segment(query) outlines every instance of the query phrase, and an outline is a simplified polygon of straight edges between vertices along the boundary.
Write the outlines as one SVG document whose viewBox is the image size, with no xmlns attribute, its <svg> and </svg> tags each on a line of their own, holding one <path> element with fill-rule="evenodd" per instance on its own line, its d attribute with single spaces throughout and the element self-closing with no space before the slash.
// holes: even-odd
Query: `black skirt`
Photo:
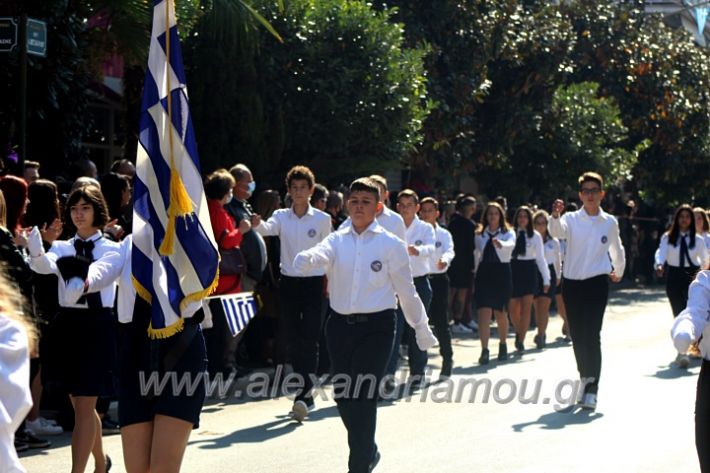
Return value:
<svg viewBox="0 0 710 473">
<path fill-rule="evenodd" d="M 554 265 L 550 264 L 549 266 L 550 280 L 550 286 L 548 292 L 544 292 L 544 281 L 542 276 L 539 270 L 537 270 L 538 284 L 537 291 L 534 297 L 541 297 L 554 298 L 558 291 L 557 282 L 557 276 L 555 270 Z"/>
<path fill-rule="evenodd" d="M 48 340 L 44 347 L 48 352 L 43 358 L 47 371 L 47 381 L 74 396 L 115 396 L 114 378 L 116 363 L 116 326 L 117 322 L 111 308 L 95 309 L 84 309 L 62 308 L 51 323 L 47 336 Z"/>
<path fill-rule="evenodd" d="M 535 260 L 514 260 L 511 261 L 512 279 L 512 298 L 518 298 L 528 295 L 532 295 L 536 294 L 538 285 L 538 272 L 536 262 Z"/>
<path fill-rule="evenodd" d="M 512 284 L 511 265 L 508 263 L 486 262 L 481 262 L 476 274 L 474 298 L 478 309 L 487 308 L 500 311 L 506 311 L 511 297 L 512 289 Z"/>
<path fill-rule="evenodd" d="M 171 353 L 176 344 L 184 343 L 179 339 L 185 336 L 188 324 L 196 324 L 199 317 L 185 320 L 185 330 L 165 339 L 151 340 L 147 334 L 147 309 L 137 306 L 137 310 L 134 314 L 134 321 L 121 326 L 119 357 L 119 424 L 123 426 L 153 421 L 155 415 L 162 415 L 183 420 L 192 424 L 194 429 L 198 427 L 200 414 L 206 396 L 207 374 L 207 356 L 203 335 L 199 326 L 194 334 L 175 365 L 166 373 L 162 364 L 167 354 Z M 157 385 L 148 383 L 151 378 L 156 381 L 168 379 L 162 390 L 156 392 Z M 182 381 L 186 382 L 178 389 L 174 389 Z M 137 299 L 137 305 L 143 300 Z"/>
<path fill-rule="evenodd" d="M 686 308 L 688 300 L 688 294 L 689 286 L 699 271 L 699 267 L 690 267 L 682 268 L 668 265 L 666 279 L 666 292 L 672 308 L 673 316 L 676 317 Z"/>
</svg>

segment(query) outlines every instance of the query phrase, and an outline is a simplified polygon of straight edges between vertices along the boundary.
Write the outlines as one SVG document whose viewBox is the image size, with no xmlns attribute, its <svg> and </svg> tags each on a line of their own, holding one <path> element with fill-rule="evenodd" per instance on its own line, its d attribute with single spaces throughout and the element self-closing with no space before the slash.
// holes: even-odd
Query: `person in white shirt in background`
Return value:
<svg viewBox="0 0 710 473">
<path fill-rule="evenodd" d="M 543 291 L 548 292 L 550 285 L 550 275 L 547 262 L 544 257 L 544 247 L 542 237 L 533 227 L 533 212 L 528 206 L 521 206 L 515 212 L 514 219 L 515 231 L 517 235 L 516 242 L 512 255 L 511 265 L 513 282 L 511 299 L 509 305 L 510 318 L 516 333 L 515 344 L 516 352 L 522 355 L 524 348 L 525 337 L 530 325 L 532 304 L 534 296 L 538 289 L 538 272 L 542 275 L 543 285 Z"/>
<path fill-rule="evenodd" d="M 683 204 L 675 212 L 671 226 L 667 232 L 663 234 L 658 248 L 655 254 L 655 267 L 657 275 L 661 277 L 666 271 L 666 293 L 670 302 L 673 316 L 677 317 L 687 304 L 689 287 L 699 270 L 708 267 L 709 256 L 703 237 L 696 232 L 693 209 L 689 204 Z M 676 359 L 677 365 L 682 368 L 687 368 L 689 364 L 689 357 L 680 354 Z"/>
<path fill-rule="evenodd" d="M 542 274 L 538 272 L 538 290 L 534 298 L 535 316 L 537 327 L 537 334 L 535 338 L 536 348 L 543 349 L 546 345 L 546 331 L 549 320 L 549 310 L 552 300 L 555 296 L 561 283 L 562 255 L 559 241 L 548 234 L 547 227 L 549 219 L 549 214 L 543 210 L 539 210 L 534 214 L 533 219 L 534 227 L 540 234 L 543 240 L 545 260 L 547 261 L 550 275 L 550 282 L 549 289 L 546 291 L 544 287 Z"/>
<path fill-rule="evenodd" d="M 258 214 L 251 216 L 253 229 L 264 237 L 280 236 L 281 269 L 280 286 L 281 306 L 289 340 L 289 356 L 295 373 L 302 377 L 304 385 L 297 393 L 291 412 L 293 418 L 302 421 L 315 406 L 311 391 L 318 364 L 318 344 L 321 328 L 321 315 L 324 298 L 324 268 L 312 268 L 305 272 L 297 270 L 293 265 L 294 258 L 299 252 L 314 247 L 332 232 L 331 219 L 329 215 L 311 206 L 309 201 L 315 187 L 315 178 L 311 170 L 304 166 L 295 166 L 286 175 L 286 185 L 293 204 L 288 208 L 276 210 L 268 220 L 263 222 Z"/>
<path fill-rule="evenodd" d="M 708 315 L 710 311 L 710 271 L 699 271 L 696 279 L 690 284 L 687 307 L 675 318 L 671 330 L 671 334 L 675 347 L 680 355 L 692 354 L 703 358 L 700 373 L 698 378 L 695 411 L 695 437 L 696 447 L 701 473 L 710 473 L 710 321 Z"/>
<path fill-rule="evenodd" d="M 402 217 L 397 213 L 393 211 L 388 207 L 389 201 L 389 197 L 388 184 L 386 179 L 379 175 L 372 175 L 368 177 L 378 186 L 380 193 L 380 198 L 383 205 L 376 216 L 376 220 L 382 227 L 405 242 L 405 233 L 406 229 Z M 343 228 L 351 225 L 351 219 L 349 216 L 338 228 Z"/>
<path fill-rule="evenodd" d="M 427 276 L 430 272 L 430 259 L 435 250 L 435 234 L 432 226 L 420 220 L 416 215 L 420 208 L 418 195 L 410 189 L 404 189 L 397 195 L 397 210 L 402 217 L 406 228 L 405 238 L 414 284 L 428 314 L 432 296 L 432 290 Z M 391 390 L 394 376 L 400 354 L 399 348 L 401 343 L 406 343 L 408 348 L 409 378 L 407 382 L 409 390 L 421 387 L 425 381 L 425 370 L 428 358 L 426 351 L 420 350 L 414 342 L 414 334 L 411 328 L 405 326 L 404 317 L 399 309 L 393 352 L 388 367 L 387 373 L 393 377 L 387 379 L 387 388 Z"/>
<path fill-rule="evenodd" d="M 25 473 L 25 468 L 21 465 L 14 446 L 14 434 L 32 407 L 32 399 L 30 389 L 30 356 L 36 356 L 38 337 L 37 329 L 24 313 L 26 302 L 21 299 L 20 290 L 10 280 L 4 270 L 0 270 L 0 466 L 0 471 L 4 473 Z"/>
<path fill-rule="evenodd" d="M 377 185 L 370 178 L 360 178 L 351 183 L 347 207 L 353 223 L 333 233 L 313 248 L 300 252 L 292 263 L 301 272 L 324 270 L 328 277 L 331 309 L 326 326 L 326 334 L 330 350 L 332 379 L 338 411 L 348 434 L 350 473 L 366 473 L 372 471 L 381 458 L 375 440 L 378 390 L 392 351 L 396 320 L 395 310 L 398 299 L 407 322 L 415 331 L 415 341 L 421 351 L 426 351 L 437 342 L 430 329 L 426 311 L 413 283 L 407 248 L 401 240 L 386 230 L 376 221 L 375 216 L 382 206 Z"/>
<path fill-rule="evenodd" d="M 448 304 L 449 280 L 447 272 L 451 262 L 455 255 L 455 250 L 452 237 L 449 231 L 438 224 L 440 214 L 438 201 L 430 196 L 421 200 L 419 215 L 423 221 L 433 226 L 435 234 L 435 249 L 430 258 L 430 272 L 428 276 L 432 291 L 432 297 L 430 305 L 429 316 L 434 328 L 434 332 L 439 342 L 439 350 L 442 357 L 441 378 L 446 379 L 450 377 L 453 365 L 453 355 L 448 318 Z"/>
<path fill-rule="evenodd" d="M 592 410 L 596 409 L 598 388 L 602 361 L 600 335 L 604 314 L 608 300 L 609 282 L 620 282 L 625 268 L 625 252 L 620 239 L 618 223 L 615 218 L 601 209 L 601 203 L 605 195 L 602 176 L 593 172 L 585 172 L 578 180 L 580 190 L 579 197 L 584 207 L 576 212 L 567 213 L 559 217 L 565 206 L 564 201 L 557 199 L 553 205 L 552 217 L 549 222 L 548 231 L 553 237 L 566 240 L 567 248 L 563 270 L 562 292 L 567 312 L 568 323 L 579 374 L 584 385 L 581 407 Z"/>
<path fill-rule="evenodd" d="M 696 234 L 702 237 L 705 243 L 706 247 L 710 252 L 710 218 L 708 217 L 708 213 L 704 208 L 700 207 L 694 207 L 693 210 L 695 226 L 695 230 Z M 700 269 L 708 269 L 708 267 L 704 267 Z"/>
<path fill-rule="evenodd" d="M 500 342 L 497 361 L 506 361 L 508 357 L 507 344 L 508 320 L 506 311 L 512 294 L 512 288 L 511 255 L 515 245 L 515 235 L 506 220 L 504 209 L 498 202 L 489 202 L 482 214 L 481 221 L 475 236 L 475 286 L 474 296 L 477 309 L 479 332 L 482 350 L 479 360 L 480 365 L 485 365 L 489 363 L 489 353 L 488 344 L 490 336 L 490 325 L 492 317 L 495 316 Z"/>
</svg>

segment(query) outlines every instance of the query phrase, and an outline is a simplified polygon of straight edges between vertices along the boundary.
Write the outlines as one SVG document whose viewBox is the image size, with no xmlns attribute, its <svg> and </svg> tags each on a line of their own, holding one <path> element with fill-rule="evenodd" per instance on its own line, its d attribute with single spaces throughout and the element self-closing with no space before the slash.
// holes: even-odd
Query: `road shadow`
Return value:
<svg viewBox="0 0 710 473">
<path fill-rule="evenodd" d="M 618 291 L 610 292 L 609 305 L 630 305 L 640 303 L 662 302 L 668 300 L 664 290 L 655 288 L 651 289 L 647 288 L 645 289 L 635 288 L 633 289 L 625 289 Z"/>
<path fill-rule="evenodd" d="M 689 367 L 685 369 L 680 368 L 674 361 L 668 366 L 659 366 L 657 371 L 654 374 L 646 375 L 648 377 L 654 377 L 658 379 L 669 380 L 696 376 L 699 374 L 695 371 L 691 371 L 692 368 L 699 368 L 701 364 L 701 360 L 691 360 Z"/>
<path fill-rule="evenodd" d="M 539 426 L 543 429 L 548 430 L 557 430 L 562 429 L 570 425 L 579 425 L 588 424 L 604 416 L 603 414 L 574 405 L 569 407 L 540 416 L 537 420 L 528 422 L 511 425 L 514 432 L 522 433 L 525 428 L 535 426 Z"/>
<path fill-rule="evenodd" d="M 47 456 L 51 454 L 53 449 L 65 447 L 71 445 L 71 440 L 72 432 L 66 432 L 58 436 L 42 437 L 43 440 L 48 440 L 52 443 L 50 447 L 37 449 L 30 449 L 17 454 L 20 459 L 29 457 L 40 456 Z"/>
</svg>

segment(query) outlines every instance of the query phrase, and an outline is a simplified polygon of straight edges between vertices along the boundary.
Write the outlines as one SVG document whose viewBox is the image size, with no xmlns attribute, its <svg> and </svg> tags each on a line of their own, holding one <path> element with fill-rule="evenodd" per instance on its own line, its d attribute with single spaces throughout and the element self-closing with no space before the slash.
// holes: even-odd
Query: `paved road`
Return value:
<svg viewBox="0 0 710 473">
<path fill-rule="evenodd" d="M 487 369 L 474 365 L 481 349 L 478 340 L 468 336 L 455 339 L 455 367 L 452 383 L 454 396 L 465 382 L 489 380 L 499 399 L 484 402 L 480 386 L 473 401 L 469 402 L 470 388 L 459 402 L 445 402 L 447 385 L 437 384 L 413 396 L 382 404 L 379 410 L 377 441 L 383 457 L 376 471 L 384 473 L 458 472 L 527 473 L 581 472 L 658 473 L 699 471 L 693 443 L 693 411 L 698 362 L 685 372 L 671 365 L 675 355 L 669 338 L 670 308 L 661 289 L 626 289 L 613 293 L 602 335 L 604 361 L 597 412 L 593 413 L 557 406 L 554 389 L 577 377 L 571 347 L 557 341 L 544 351 L 530 350 L 521 358 L 500 365 L 492 361 Z M 347 446 L 345 433 L 333 402 L 318 400 L 318 409 L 301 426 L 285 418 L 291 402 L 284 397 L 247 402 L 241 399 L 210 400 L 204 408 L 200 427 L 192 434 L 183 467 L 183 472 L 232 472 L 337 473 L 347 471 Z M 69 436 L 55 437 L 55 449 L 24 454 L 21 461 L 31 473 L 68 472 L 70 464 Z M 529 383 L 524 395 L 532 395 L 535 382 L 541 382 L 539 403 L 507 402 L 511 389 L 520 390 L 524 379 Z M 113 456 L 116 471 L 124 471 L 118 435 L 105 438 L 106 451 Z M 557 316 L 552 319 L 548 339 L 560 334 L 560 321 Z M 436 379 L 441 358 L 431 356 L 430 365 Z"/>
</svg>

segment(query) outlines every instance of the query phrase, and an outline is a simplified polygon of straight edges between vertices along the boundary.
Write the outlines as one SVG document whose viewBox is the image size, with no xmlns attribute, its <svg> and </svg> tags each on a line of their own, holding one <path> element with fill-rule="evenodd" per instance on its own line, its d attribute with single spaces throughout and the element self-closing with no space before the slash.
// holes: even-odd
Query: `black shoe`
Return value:
<svg viewBox="0 0 710 473">
<path fill-rule="evenodd" d="M 14 442 L 14 446 L 17 453 L 23 452 L 28 450 L 29 446 L 26 442 L 15 437 Z"/>
<path fill-rule="evenodd" d="M 106 473 L 108 473 L 110 470 L 112 466 L 112 462 L 110 456 L 108 455 L 106 455 Z"/>
<path fill-rule="evenodd" d="M 423 388 L 425 384 L 426 379 L 424 374 L 411 374 L 407 382 L 408 387 L 410 392 L 416 390 Z"/>
<path fill-rule="evenodd" d="M 106 416 L 102 420 L 102 431 L 103 435 L 107 435 L 116 434 L 120 433 L 120 428 L 118 424 Z"/>
<path fill-rule="evenodd" d="M 483 349 L 478 361 L 480 365 L 487 365 L 489 362 L 489 349 L 485 348 L 486 349 Z"/>
<path fill-rule="evenodd" d="M 368 472 L 372 472 L 375 468 L 379 462 L 381 458 L 381 453 L 380 455 L 379 450 L 376 450 L 373 459 L 370 463 L 368 467 Z"/>
<path fill-rule="evenodd" d="M 442 363 L 442 366 L 440 376 L 442 378 L 450 378 L 452 370 L 453 360 L 451 359 L 444 359 Z"/>
<path fill-rule="evenodd" d="M 515 345 L 516 352 L 519 352 L 521 355 L 525 350 L 525 349 L 523 341 L 521 340 L 516 336 Z"/>
<path fill-rule="evenodd" d="M 545 348 L 546 346 L 546 336 L 544 335 L 536 335 L 534 339 L 536 346 L 536 348 L 540 350 Z"/>
<path fill-rule="evenodd" d="M 49 448 L 52 443 L 44 439 L 41 439 L 25 431 L 26 432 L 20 433 L 16 433 L 15 438 L 16 443 L 19 439 L 19 442 L 24 443 L 31 449 L 38 449 Z"/>
<path fill-rule="evenodd" d="M 507 344 L 502 342 L 499 346 L 498 358 L 497 356 L 498 361 L 505 361 L 508 359 Z"/>
</svg>

